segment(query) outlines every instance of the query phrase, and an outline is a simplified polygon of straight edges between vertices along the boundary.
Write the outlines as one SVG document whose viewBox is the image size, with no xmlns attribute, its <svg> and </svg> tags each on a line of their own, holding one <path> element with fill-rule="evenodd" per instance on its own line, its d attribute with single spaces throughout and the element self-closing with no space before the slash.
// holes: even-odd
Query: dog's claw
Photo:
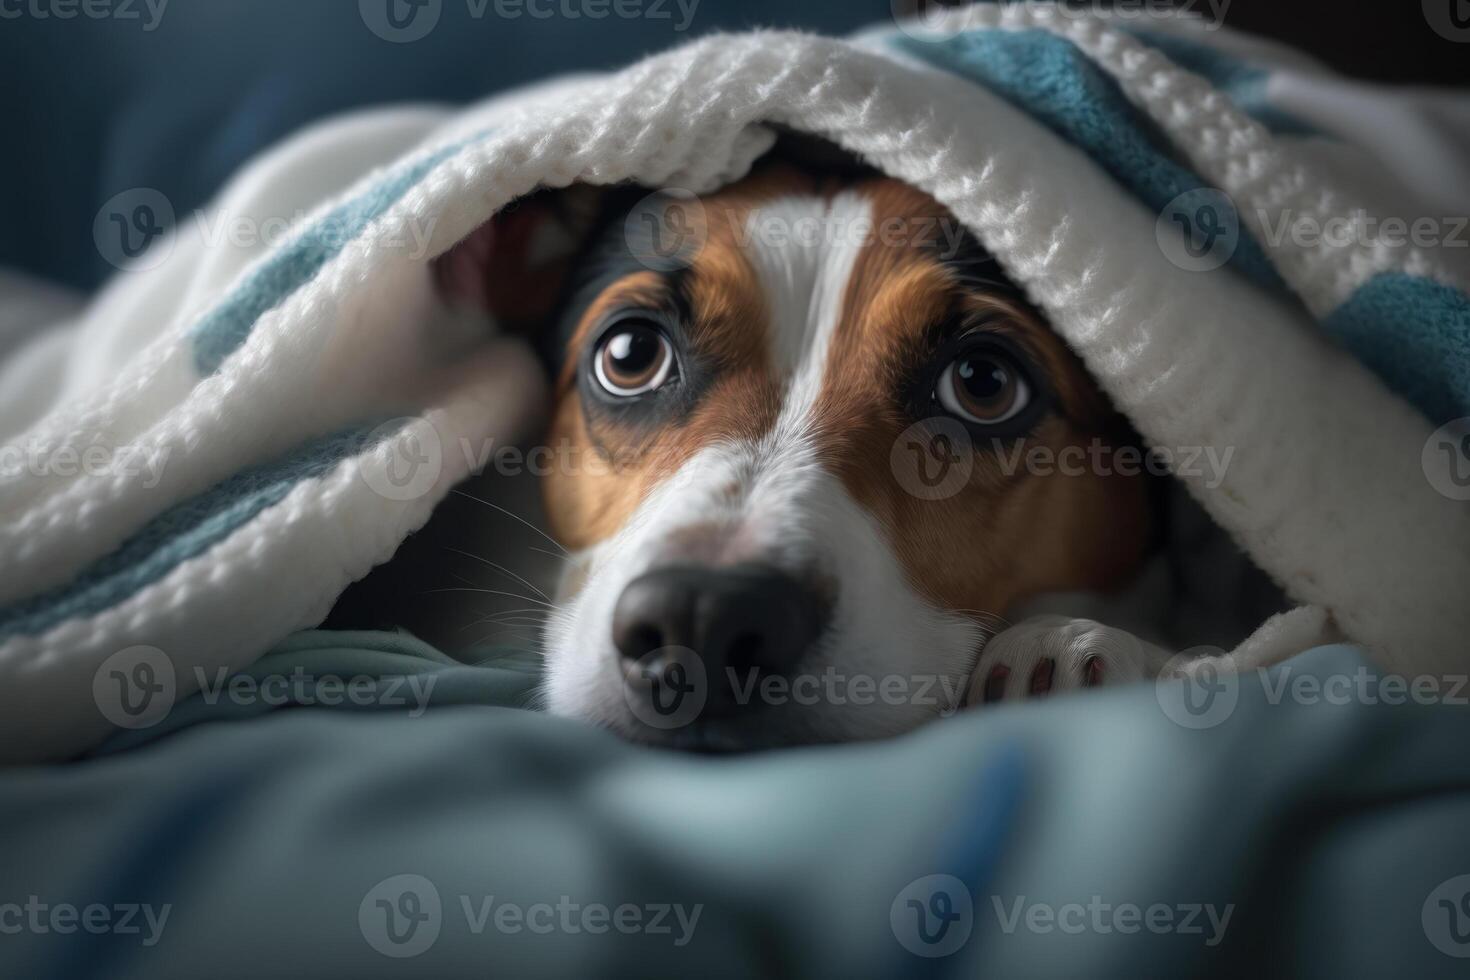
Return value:
<svg viewBox="0 0 1470 980">
<path fill-rule="evenodd" d="M 1048 658 L 1039 661 L 1034 668 L 1029 681 L 1029 691 L 1032 696 L 1041 696 L 1051 692 L 1055 669 L 1055 660 Z"/>
<path fill-rule="evenodd" d="M 1083 666 L 1083 687 L 1096 687 L 1102 685 L 1105 668 L 1105 663 L 1102 657 L 1094 654 L 1088 657 Z"/>
<path fill-rule="evenodd" d="M 1079 689 L 1100 687 L 1154 677 L 1167 659 L 1165 652 L 1119 629 L 1107 627 L 1093 621 L 1053 616 L 1039 616 L 1017 624 L 989 639 L 981 651 L 979 664 L 972 676 L 969 703 L 987 703 L 1038 697 Z M 1026 678 L 1026 685 L 1009 685 L 1011 675 Z"/>
</svg>

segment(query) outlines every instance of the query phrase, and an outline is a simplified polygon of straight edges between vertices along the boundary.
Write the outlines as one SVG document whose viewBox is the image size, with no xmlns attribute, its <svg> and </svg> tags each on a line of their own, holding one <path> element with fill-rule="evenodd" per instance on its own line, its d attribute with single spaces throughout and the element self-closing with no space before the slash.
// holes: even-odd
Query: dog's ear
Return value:
<svg viewBox="0 0 1470 980">
<path fill-rule="evenodd" d="M 487 312 L 503 330 L 526 334 L 545 323 L 563 299 L 571 267 L 600 219 L 603 190 L 583 184 L 562 190 L 541 192 L 516 200 L 432 262 L 436 287 L 447 305 Z"/>
</svg>

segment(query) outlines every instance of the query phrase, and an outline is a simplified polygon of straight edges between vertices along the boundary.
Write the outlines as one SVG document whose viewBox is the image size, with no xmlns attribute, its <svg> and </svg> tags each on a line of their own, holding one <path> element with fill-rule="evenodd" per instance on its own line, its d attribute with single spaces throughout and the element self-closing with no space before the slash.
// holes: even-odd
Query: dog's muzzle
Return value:
<svg viewBox="0 0 1470 980">
<path fill-rule="evenodd" d="M 824 630 L 826 602 L 816 591 L 789 574 L 764 565 L 747 564 L 733 566 L 667 565 L 632 579 L 617 601 L 612 621 L 612 640 L 623 662 L 629 697 L 651 703 L 661 691 L 692 683 L 688 678 L 696 672 L 705 688 L 701 718 L 729 717 L 747 709 L 754 699 L 749 697 L 760 677 L 791 673 Z"/>
</svg>

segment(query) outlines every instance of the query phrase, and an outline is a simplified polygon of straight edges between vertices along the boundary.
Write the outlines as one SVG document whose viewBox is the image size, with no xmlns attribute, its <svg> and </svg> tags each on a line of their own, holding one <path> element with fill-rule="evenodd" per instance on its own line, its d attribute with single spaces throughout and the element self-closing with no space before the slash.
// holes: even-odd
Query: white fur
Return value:
<svg viewBox="0 0 1470 980">
<path fill-rule="evenodd" d="M 749 220 L 756 231 L 742 249 L 764 288 L 771 317 L 772 358 L 778 372 L 785 374 L 792 384 L 783 410 L 783 419 L 802 420 L 809 413 L 821 388 L 831 342 L 842 313 L 842 305 L 854 265 L 862 250 L 860 229 L 872 225 L 872 203 L 860 195 L 844 191 L 829 203 L 817 197 L 805 196 L 778 199 L 753 210 Z M 822 239 L 816 247 L 800 238 L 808 228 L 821 228 Z"/>
<path fill-rule="evenodd" d="M 682 557 L 668 551 L 669 532 L 694 525 L 711 525 L 728 560 L 757 559 L 803 574 L 813 571 L 834 576 L 838 584 L 835 609 L 827 633 L 797 671 L 816 675 L 831 666 L 850 677 L 944 677 L 958 685 L 967 674 L 979 642 L 979 631 L 965 619 L 936 610 L 913 595 L 877 524 L 849 498 L 838 480 L 813 463 L 811 447 L 799 439 L 771 439 L 753 443 L 720 443 L 699 452 L 652 494 L 621 531 L 574 560 L 585 564 L 588 576 L 584 589 L 558 610 L 547 633 L 548 701 L 550 709 L 626 727 L 629 717 L 610 629 L 613 607 L 627 582 L 660 563 Z M 864 709 L 860 722 L 840 704 L 806 708 L 785 723 L 807 737 L 840 738 L 877 735 L 904 730 L 936 715 L 939 705 L 904 703 Z"/>
<path fill-rule="evenodd" d="M 1087 663 L 1095 658 L 1102 663 L 1102 683 L 1111 684 L 1154 678 L 1169 660 L 1169 653 L 1123 630 L 1090 620 L 1053 615 L 1038 615 L 998 633 L 985 646 L 972 677 L 967 703 L 979 703 L 991 671 L 998 666 L 1009 669 L 1001 699 L 1012 700 L 1026 696 L 1032 672 L 1045 659 L 1055 664 L 1051 692 L 1071 691 L 1084 686 Z"/>
</svg>

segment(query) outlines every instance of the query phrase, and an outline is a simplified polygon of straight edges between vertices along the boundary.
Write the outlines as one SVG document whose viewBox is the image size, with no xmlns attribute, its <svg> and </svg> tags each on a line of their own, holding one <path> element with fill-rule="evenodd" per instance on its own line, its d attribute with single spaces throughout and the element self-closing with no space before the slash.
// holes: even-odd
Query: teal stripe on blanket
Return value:
<svg viewBox="0 0 1470 980">
<path fill-rule="evenodd" d="M 1150 209 L 1161 214 L 1179 195 L 1209 187 L 1199 176 L 1174 159 L 1173 150 L 1154 124 L 1129 103 L 1116 82 L 1070 41 L 1041 30 L 976 29 L 942 40 L 895 35 L 893 41 L 908 53 L 985 86 L 1023 110 L 1084 151 Z M 1260 246 L 1242 227 L 1229 263 L 1259 284 L 1278 291 L 1286 288 Z"/>
<path fill-rule="evenodd" d="M 1146 205 L 1162 212 L 1179 194 L 1205 187 L 1200 177 L 1176 161 L 1165 136 L 1127 101 L 1116 82 L 1070 42 L 1044 31 L 981 29 L 941 41 L 896 35 L 893 40 L 909 53 L 982 84 L 1023 109 L 1087 153 Z M 1437 423 L 1470 415 L 1470 299 L 1459 290 L 1399 271 L 1383 273 L 1361 286 L 1341 307 L 1323 319 L 1323 328 L 1394 389 Z M 1155 46 L 1185 68 L 1202 75 L 1275 132 L 1302 133 L 1308 128 L 1265 105 L 1265 71 L 1195 42 L 1135 30 L 1140 39 Z M 1260 245 L 1243 230 L 1230 262 L 1257 282 L 1285 291 L 1285 286 Z"/>
<path fill-rule="evenodd" d="M 1178 65 L 1204 78 L 1227 95 L 1236 106 L 1276 134 L 1301 136 L 1322 135 L 1315 127 L 1272 104 L 1267 91 L 1270 73 L 1267 69 L 1249 63 L 1212 47 L 1179 36 L 1141 29 L 1126 29 L 1135 37 L 1162 52 Z"/>
<path fill-rule="evenodd" d="M 239 286 L 192 327 L 195 366 L 201 377 L 215 373 L 226 358 L 246 341 L 259 318 L 315 277 L 321 268 L 441 162 L 457 152 L 465 144 L 453 144 L 392 170 L 368 190 L 334 208 L 253 268 Z"/>
<path fill-rule="evenodd" d="M 37 635 L 69 619 L 89 617 L 117 605 L 167 575 L 180 564 L 203 553 L 255 518 L 262 511 L 282 501 L 298 483 L 324 474 L 345 459 L 366 449 L 370 435 L 387 436 L 392 432 L 358 428 L 318 440 L 273 463 L 240 472 L 207 491 L 160 514 L 110 554 L 95 563 L 68 584 L 0 609 L 0 639 L 21 635 Z"/>
<path fill-rule="evenodd" d="M 1448 286 L 1407 273 L 1382 273 L 1360 287 L 1352 297 L 1323 320 L 1324 328 L 1374 371 L 1387 385 L 1410 401 L 1436 425 L 1470 415 L 1470 295 Z"/>
</svg>

